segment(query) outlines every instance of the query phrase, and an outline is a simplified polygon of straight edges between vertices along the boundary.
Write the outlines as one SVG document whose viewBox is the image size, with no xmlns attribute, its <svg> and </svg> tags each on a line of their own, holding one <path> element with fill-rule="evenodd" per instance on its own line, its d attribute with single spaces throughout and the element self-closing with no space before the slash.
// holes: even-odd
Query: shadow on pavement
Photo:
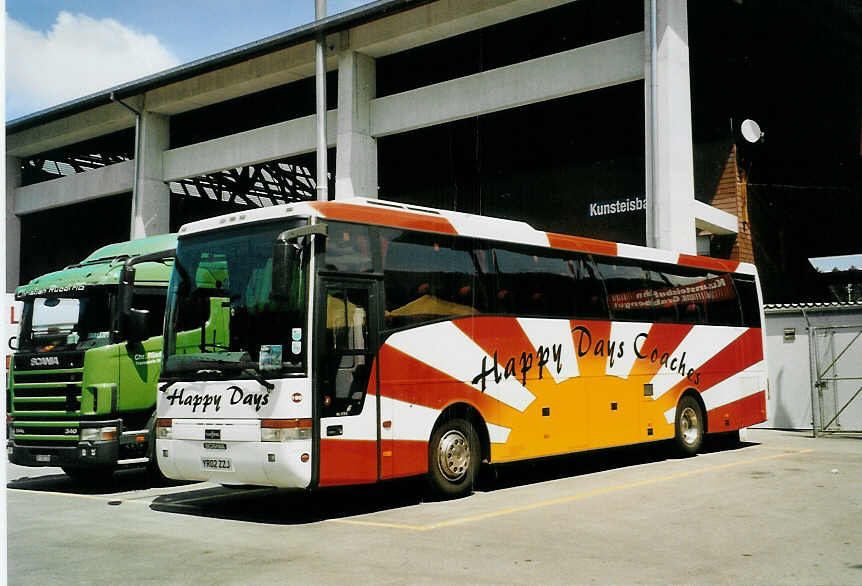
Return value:
<svg viewBox="0 0 862 586">
<path fill-rule="evenodd" d="M 23 476 L 7 482 L 7 488 L 11 489 L 41 492 L 50 492 L 89 495 L 109 495 L 117 493 L 154 488 L 189 485 L 189 482 L 177 481 L 164 478 L 155 478 L 142 468 L 117 470 L 110 478 L 99 478 L 97 482 L 90 483 L 77 481 L 61 472 L 36 476 Z"/>
<path fill-rule="evenodd" d="M 269 524 L 296 525 L 312 523 L 330 519 L 355 516 L 414 505 L 422 503 L 422 482 L 415 478 L 387 482 L 375 485 L 320 489 L 313 491 L 282 489 L 263 487 L 217 487 L 158 496 L 149 507 L 156 511 Z"/>
<path fill-rule="evenodd" d="M 333 519 L 357 516 L 421 504 L 424 500 L 422 478 L 410 478 L 370 485 L 320 489 L 312 491 L 280 489 L 265 487 L 213 487 L 159 495 L 149 507 L 154 511 L 268 524 L 299 525 Z M 634 465 L 657 462 L 676 458 L 671 442 L 657 442 L 650 444 L 600 450 L 519 463 L 502 465 L 483 470 L 476 491 L 485 492 L 611 470 Z M 758 444 L 733 442 L 723 437 L 708 437 L 701 453 L 747 448 Z"/>
</svg>

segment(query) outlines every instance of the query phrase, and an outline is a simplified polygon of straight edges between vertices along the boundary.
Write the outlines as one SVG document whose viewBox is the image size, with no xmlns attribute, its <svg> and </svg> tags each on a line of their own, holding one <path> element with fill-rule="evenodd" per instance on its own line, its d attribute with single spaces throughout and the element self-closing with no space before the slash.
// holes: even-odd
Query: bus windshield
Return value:
<svg viewBox="0 0 862 586">
<path fill-rule="evenodd" d="M 299 257 L 286 268 L 289 291 L 273 291 L 273 248 L 280 232 L 305 224 L 305 219 L 290 222 L 274 222 L 241 227 L 228 231 L 211 232 L 180 239 L 168 296 L 163 377 L 190 378 L 200 373 L 218 377 L 277 376 L 283 373 L 305 372 L 306 339 L 306 258 Z"/>
<path fill-rule="evenodd" d="M 111 304 L 115 293 L 115 287 L 90 287 L 72 297 L 53 295 L 37 296 L 24 299 L 24 306 L 20 347 L 21 351 L 80 350 L 108 344 L 111 340 L 112 320 Z"/>
</svg>

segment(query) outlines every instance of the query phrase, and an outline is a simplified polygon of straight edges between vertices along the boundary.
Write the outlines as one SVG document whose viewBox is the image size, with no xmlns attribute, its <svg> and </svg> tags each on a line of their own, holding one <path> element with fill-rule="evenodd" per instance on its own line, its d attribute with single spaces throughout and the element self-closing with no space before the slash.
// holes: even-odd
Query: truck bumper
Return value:
<svg viewBox="0 0 862 586">
<path fill-rule="evenodd" d="M 24 466 L 62 466 L 102 468 L 118 464 L 119 442 L 115 440 L 101 441 L 82 441 L 72 446 L 53 447 L 35 446 L 22 446 L 15 444 L 14 439 L 9 439 L 7 443 L 7 457 L 11 463 Z"/>
</svg>

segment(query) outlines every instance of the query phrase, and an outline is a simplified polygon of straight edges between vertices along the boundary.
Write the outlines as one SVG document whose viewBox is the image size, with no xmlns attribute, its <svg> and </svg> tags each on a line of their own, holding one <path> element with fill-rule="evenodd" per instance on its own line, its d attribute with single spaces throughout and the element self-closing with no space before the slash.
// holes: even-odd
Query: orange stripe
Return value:
<svg viewBox="0 0 862 586">
<path fill-rule="evenodd" d="M 514 366 L 516 380 L 521 380 L 521 359 L 522 353 L 528 355 L 532 365 L 534 350 L 533 345 L 515 318 L 507 317 L 481 317 L 477 318 L 455 320 L 453 323 L 485 351 L 492 359 L 497 353 L 497 366 L 499 375 L 504 377 L 507 362 Z M 538 379 L 538 364 L 534 364 L 528 371 L 527 381 Z M 477 362 L 476 367 L 476 375 L 481 371 L 482 362 Z M 494 366 L 492 361 L 485 366 L 490 369 Z M 544 375 L 547 378 L 547 367 L 543 367 Z"/>
<path fill-rule="evenodd" d="M 666 353 L 673 354 L 694 326 L 692 325 L 666 324 L 653 324 L 649 331 L 646 340 L 638 339 L 643 343 L 636 348 L 641 355 L 647 356 L 647 359 L 636 359 L 629 376 L 646 375 L 653 376 L 658 373 L 662 366 L 660 359 L 654 362 L 648 358 L 654 350 L 659 350 L 660 354 Z M 629 351 L 634 352 L 635 348 L 630 348 Z"/>
<path fill-rule="evenodd" d="M 322 439 L 320 443 L 320 486 L 334 486 L 377 482 L 377 440 L 344 440 Z"/>
<path fill-rule="evenodd" d="M 708 411 L 708 420 L 707 427 L 710 432 L 732 431 L 766 421 L 766 394 L 765 390 Z"/>
<path fill-rule="evenodd" d="M 387 442 L 391 449 L 391 456 L 386 456 L 386 451 L 384 447 L 383 470 L 382 478 L 397 478 L 423 474 L 428 471 L 428 441 L 390 440 Z M 387 459 L 392 461 L 387 464 Z"/>
<path fill-rule="evenodd" d="M 679 254 L 678 263 L 680 265 L 719 271 L 724 272 L 735 272 L 738 268 L 740 263 L 736 261 L 683 254 Z"/>
<path fill-rule="evenodd" d="M 380 392 L 383 396 L 414 404 L 441 410 L 454 402 L 465 402 L 474 406 L 486 417 L 497 412 L 499 404 L 495 399 L 409 355 L 385 344 L 379 352 L 380 372 Z M 477 375 L 482 364 L 477 363 L 476 371 Z"/>
<path fill-rule="evenodd" d="M 375 207 L 371 205 L 362 205 L 334 202 L 309 202 L 310 206 L 317 210 L 324 218 L 410 229 L 447 234 L 458 234 L 448 219 L 436 216 Z"/>
<path fill-rule="evenodd" d="M 562 249 L 613 256 L 617 256 L 617 243 L 582 237 L 552 233 L 548 232 L 547 235 L 551 247 Z"/>
<path fill-rule="evenodd" d="M 672 408 L 676 403 L 679 396 L 686 388 L 695 387 L 702 393 L 719 383 L 742 371 L 763 359 L 762 336 L 760 329 L 750 328 L 696 370 L 700 378 L 695 386 L 689 378 L 684 378 L 657 401 L 662 403 L 662 411 Z"/>
</svg>

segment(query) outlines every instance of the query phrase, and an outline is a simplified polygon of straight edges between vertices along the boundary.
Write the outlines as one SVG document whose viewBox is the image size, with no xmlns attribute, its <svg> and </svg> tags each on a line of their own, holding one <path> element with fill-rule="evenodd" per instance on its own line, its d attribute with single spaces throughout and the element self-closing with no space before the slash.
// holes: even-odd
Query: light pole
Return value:
<svg viewBox="0 0 862 586">
<path fill-rule="evenodd" d="M 317 32 L 315 53 L 316 79 L 316 99 L 317 145 L 316 151 L 317 157 L 317 169 L 316 192 L 318 201 L 328 201 L 327 139 L 326 116 L 327 115 L 326 86 L 325 41 L 325 34 L 322 29 Z M 326 0 L 315 0 L 315 16 L 317 23 L 326 17 Z"/>
</svg>

